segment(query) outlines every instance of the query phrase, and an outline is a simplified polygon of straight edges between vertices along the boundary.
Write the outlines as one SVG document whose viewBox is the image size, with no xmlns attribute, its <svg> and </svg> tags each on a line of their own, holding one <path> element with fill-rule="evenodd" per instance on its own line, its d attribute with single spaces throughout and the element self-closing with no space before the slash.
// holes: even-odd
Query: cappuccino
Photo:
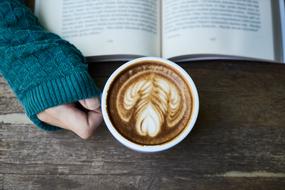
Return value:
<svg viewBox="0 0 285 190">
<path fill-rule="evenodd" d="M 187 136 L 183 133 L 189 133 L 189 127 L 196 120 L 198 109 L 198 98 L 197 91 L 192 80 L 185 71 L 182 72 L 180 67 L 171 62 L 169 61 L 157 58 L 142 58 L 132 61 L 132 64 L 128 63 L 119 68 L 109 79 L 104 89 L 102 99 L 103 117 L 109 129 L 113 132 L 120 136 L 120 138 L 139 146 L 162 146 L 175 141 L 180 136 Z"/>
<path fill-rule="evenodd" d="M 107 110 L 111 120 L 116 129 L 127 139 L 136 143 L 144 145 L 153 145 L 162 144 L 169 141 L 177 136 L 187 125 L 190 120 L 192 111 L 192 99 L 191 87 L 187 83 L 184 78 L 180 75 L 178 71 L 159 61 L 148 60 L 146 61 L 142 61 L 130 66 L 120 73 L 114 80 L 115 82 L 110 87 L 107 98 Z"/>
</svg>

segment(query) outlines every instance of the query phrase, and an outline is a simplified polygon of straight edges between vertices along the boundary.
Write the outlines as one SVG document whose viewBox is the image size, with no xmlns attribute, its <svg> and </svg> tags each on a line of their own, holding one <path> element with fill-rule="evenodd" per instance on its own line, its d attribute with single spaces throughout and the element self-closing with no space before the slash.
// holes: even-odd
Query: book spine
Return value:
<svg viewBox="0 0 285 190">
<path fill-rule="evenodd" d="M 284 64 L 285 62 L 285 0 L 279 0 L 280 16 L 281 31 L 282 47 L 282 58 Z"/>
</svg>

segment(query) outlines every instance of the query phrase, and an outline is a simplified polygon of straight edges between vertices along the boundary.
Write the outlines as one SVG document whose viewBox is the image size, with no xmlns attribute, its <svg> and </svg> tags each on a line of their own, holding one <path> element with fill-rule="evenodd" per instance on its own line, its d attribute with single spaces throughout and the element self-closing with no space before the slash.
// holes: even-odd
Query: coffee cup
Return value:
<svg viewBox="0 0 285 190">
<path fill-rule="evenodd" d="M 199 108 L 199 99 L 196 87 L 192 79 L 185 70 L 173 62 L 162 58 L 152 57 L 145 57 L 132 60 L 124 64 L 114 71 L 107 81 L 102 94 L 101 104 L 103 117 L 106 125 L 111 134 L 121 143 L 127 147 L 140 152 L 157 152 L 166 150 L 176 145 L 184 139 L 191 131 L 197 119 Z"/>
</svg>

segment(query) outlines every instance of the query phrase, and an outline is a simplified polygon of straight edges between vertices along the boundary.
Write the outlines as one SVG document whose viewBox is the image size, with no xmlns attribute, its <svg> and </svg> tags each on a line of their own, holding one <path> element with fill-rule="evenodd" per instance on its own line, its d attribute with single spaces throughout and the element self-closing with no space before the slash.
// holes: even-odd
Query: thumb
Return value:
<svg viewBox="0 0 285 190">
<path fill-rule="evenodd" d="M 94 98 L 82 99 L 84 100 L 79 100 L 79 102 L 85 109 L 90 110 L 98 110 L 98 108 L 99 108 L 101 104 L 100 105 L 100 101 L 98 97 L 92 97 Z"/>
</svg>

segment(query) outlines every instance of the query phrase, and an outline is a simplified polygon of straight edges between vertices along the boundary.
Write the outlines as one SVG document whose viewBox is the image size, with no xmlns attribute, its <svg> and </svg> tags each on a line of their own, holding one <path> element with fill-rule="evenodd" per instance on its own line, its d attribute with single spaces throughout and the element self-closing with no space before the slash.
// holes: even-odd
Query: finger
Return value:
<svg viewBox="0 0 285 190">
<path fill-rule="evenodd" d="M 76 108 L 74 104 L 68 104 L 70 105 L 65 105 L 61 106 L 56 109 L 50 111 L 51 114 L 59 121 L 70 130 L 72 131 L 81 137 L 81 138 L 86 139 L 93 135 L 95 129 L 99 126 L 102 121 L 102 116 L 100 112 L 99 113 L 94 111 L 85 112 L 80 110 Z"/>
<path fill-rule="evenodd" d="M 102 123 L 103 119 L 102 115 L 100 111 L 99 109 L 99 111 L 95 110 L 96 111 L 90 111 L 87 113 L 88 121 L 89 126 L 91 126 L 95 129 Z"/>
<path fill-rule="evenodd" d="M 93 97 L 95 98 L 91 98 L 80 100 L 79 99 L 79 103 L 85 108 L 89 110 L 95 110 L 99 108 L 101 104 L 100 105 L 100 101 L 98 97 Z"/>
<path fill-rule="evenodd" d="M 76 108 L 74 104 L 64 104 L 66 105 L 61 105 L 54 107 L 46 109 L 45 111 L 38 114 L 39 119 L 49 124 L 73 131 L 75 133 L 79 136 L 84 139 L 86 139 L 93 135 L 95 129 L 99 126 L 102 121 L 102 115 L 99 108 L 96 110 L 91 111 L 87 112 L 82 111 Z"/>
<path fill-rule="evenodd" d="M 66 112 L 67 115 L 60 118 L 59 119 L 61 122 L 70 127 L 70 129 L 82 138 L 87 139 L 93 135 L 95 130 L 99 126 L 102 121 L 102 114 L 97 112 L 90 111 L 88 112 L 84 112 L 74 107 L 73 107 L 69 109 L 69 112 Z"/>
</svg>

